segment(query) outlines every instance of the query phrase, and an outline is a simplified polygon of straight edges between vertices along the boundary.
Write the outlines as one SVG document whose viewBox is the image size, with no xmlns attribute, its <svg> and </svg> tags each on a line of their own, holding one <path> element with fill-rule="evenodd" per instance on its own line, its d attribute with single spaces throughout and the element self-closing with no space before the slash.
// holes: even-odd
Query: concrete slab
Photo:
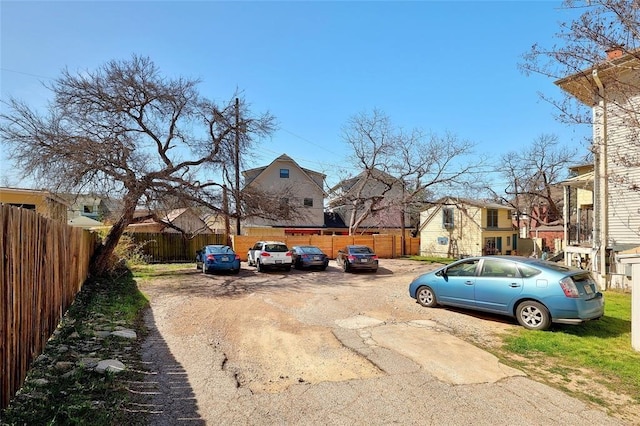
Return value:
<svg viewBox="0 0 640 426">
<path fill-rule="evenodd" d="M 371 328 L 371 338 L 379 345 L 395 351 L 411 359 L 440 380 L 452 384 L 463 384 L 494 383 L 507 377 L 520 376 L 526 376 L 523 372 L 500 363 L 497 357 L 445 332 L 441 332 L 427 327 L 417 327 L 411 324 L 402 323 L 398 324 L 387 325 Z"/>
</svg>

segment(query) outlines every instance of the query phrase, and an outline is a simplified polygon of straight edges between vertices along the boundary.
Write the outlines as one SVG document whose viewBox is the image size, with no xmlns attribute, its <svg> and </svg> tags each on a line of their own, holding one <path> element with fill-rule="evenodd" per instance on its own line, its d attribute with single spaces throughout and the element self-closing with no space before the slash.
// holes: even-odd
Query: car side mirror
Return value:
<svg viewBox="0 0 640 426">
<path fill-rule="evenodd" d="M 441 270 L 435 273 L 436 276 L 439 276 L 446 277 L 447 273 L 446 275 L 446 269 L 442 269 L 444 270 Z"/>
</svg>

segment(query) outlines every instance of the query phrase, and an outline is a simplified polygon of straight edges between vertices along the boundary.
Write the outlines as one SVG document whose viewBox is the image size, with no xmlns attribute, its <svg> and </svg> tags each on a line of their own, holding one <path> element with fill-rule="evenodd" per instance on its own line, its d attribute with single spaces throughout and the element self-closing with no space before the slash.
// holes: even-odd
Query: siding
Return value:
<svg viewBox="0 0 640 426">
<path fill-rule="evenodd" d="M 629 121 L 638 119 L 637 114 L 628 111 L 638 111 L 640 107 L 640 96 L 636 95 L 629 100 L 620 99 L 616 100 L 624 104 L 626 112 L 616 107 L 614 103 L 609 103 L 608 114 L 608 153 L 607 164 L 609 175 L 609 197 L 608 201 L 609 231 L 608 240 L 610 244 L 640 244 L 640 142 L 637 134 L 639 130 L 637 120 L 634 125 Z M 637 186 L 632 189 L 632 185 Z"/>
<path fill-rule="evenodd" d="M 324 227 L 324 194 L 322 188 L 294 162 L 286 160 L 277 159 L 265 169 L 255 179 L 251 184 L 268 191 L 276 191 L 289 190 L 292 194 L 288 196 L 289 203 L 299 209 L 300 217 L 289 221 L 274 221 L 257 218 L 248 219 L 244 226 L 279 226 L 302 227 Z M 289 178 L 280 178 L 280 168 L 285 168 L 289 170 Z M 313 198 L 313 207 L 304 207 L 304 198 Z"/>
<path fill-rule="evenodd" d="M 511 252 L 513 245 L 512 236 L 517 232 L 512 227 L 510 211 L 504 208 L 498 209 L 498 227 L 486 229 L 487 208 L 466 204 L 461 208 L 452 205 L 447 207 L 454 208 L 454 226 L 450 229 L 443 228 L 442 207 L 436 206 L 421 212 L 420 219 L 421 226 L 420 239 L 420 254 L 427 256 L 440 256 L 457 257 L 482 255 L 485 243 L 484 238 L 497 237 L 502 238 L 501 253 Z M 509 244 L 506 243 L 509 236 Z"/>
<path fill-rule="evenodd" d="M 442 222 L 442 207 L 438 206 L 421 212 L 420 223 L 424 225 L 420 234 L 420 251 L 421 255 L 432 256 L 450 256 L 455 257 L 480 255 L 482 247 L 482 233 L 479 226 L 481 214 L 480 209 L 475 207 L 467 207 L 465 212 L 458 208 L 454 208 L 454 227 L 450 229 L 444 229 Z M 442 244 L 443 238 L 446 239 L 446 244 Z"/>
</svg>

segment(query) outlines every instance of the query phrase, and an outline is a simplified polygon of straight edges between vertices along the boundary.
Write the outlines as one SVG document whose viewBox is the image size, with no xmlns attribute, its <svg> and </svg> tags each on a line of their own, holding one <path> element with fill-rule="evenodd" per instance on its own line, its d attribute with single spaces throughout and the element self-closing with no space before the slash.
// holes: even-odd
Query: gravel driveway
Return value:
<svg viewBox="0 0 640 426">
<path fill-rule="evenodd" d="M 259 272 L 243 263 L 240 275 L 203 275 L 193 267 L 138 284 L 152 304 L 145 321 L 151 332 L 143 346 L 143 358 L 150 372 L 146 387 L 154 396 L 151 420 L 152 425 L 194 424 L 229 425 L 277 424 L 300 425 L 443 424 L 508 425 L 517 424 L 592 425 L 623 424 L 600 410 L 526 377 L 520 372 L 500 364 L 496 358 L 469 343 L 498 344 L 499 334 L 517 326 L 510 318 L 487 318 L 453 310 L 423 308 L 407 295 L 411 278 L 435 267 L 410 261 L 381 259 L 378 273 L 345 274 L 332 262 L 326 271 Z"/>
</svg>

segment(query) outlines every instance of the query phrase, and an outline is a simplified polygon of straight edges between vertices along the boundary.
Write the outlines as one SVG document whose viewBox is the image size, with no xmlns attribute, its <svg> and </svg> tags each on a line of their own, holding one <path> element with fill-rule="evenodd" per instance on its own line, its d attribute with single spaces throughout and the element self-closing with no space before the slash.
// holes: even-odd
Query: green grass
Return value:
<svg viewBox="0 0 640 426">
<path fill-rule="evenodd" d="M 142 381 L 139 346 L 144 338 L 145 329 L 142 320 L 142 313 L 148 302 L 139 291 L 131 273 L 127 271 L 118 277 L 99 279 L 87 282 L 62 320 L 53 336 L 48 342 L 42 355 L 35 360 L 23 386 L 0 416 L 2 425 L 96 425 L 145 424 L 144 415 L 131 416 L 126 410 L 137 398 L 129 389 L 132 383 Z M 89 359 L 117 359 L 123 362 L 127 368 L 124 372 L 117 374 L 99 374 L 80 361 Z M 136 330 L 139 338 L 135 341 L 110 336 L 97 338 L 96 331 L 112 331 L 118 326 Z"/>
<path fill-rule="evenodd" d="M 549 365 L 548 371 L 554 373 L 576 371 L 580 369 L 592 370 L 592 378 L 614 392 L 620 392 L 635 398 L 636 403 L 640 403 L 640 352 L 634 351 L 631 346 L 631 294 L 610 291 L 605 293 L 605 315 L 601 320 L 588 322 L 577 326 L 554 325 L 549 331 L 544 332 L 519 329 L 504 339 L 503 353 L 517 354 L 533 363 Z M 588 395 L 587 388 L 584 395 Z"/>
<path fill-rule="evenodd" d="M 135 279 L 140 279 L 144 280 L 156 278 L 164 276 L 172 276 L 176 274 L 176 271 L 187 269 L 195 269 L 195 263 L 176 263 L 174 264 L 141 264 L 131 265 L 130 269 Z"/>
</svg>

